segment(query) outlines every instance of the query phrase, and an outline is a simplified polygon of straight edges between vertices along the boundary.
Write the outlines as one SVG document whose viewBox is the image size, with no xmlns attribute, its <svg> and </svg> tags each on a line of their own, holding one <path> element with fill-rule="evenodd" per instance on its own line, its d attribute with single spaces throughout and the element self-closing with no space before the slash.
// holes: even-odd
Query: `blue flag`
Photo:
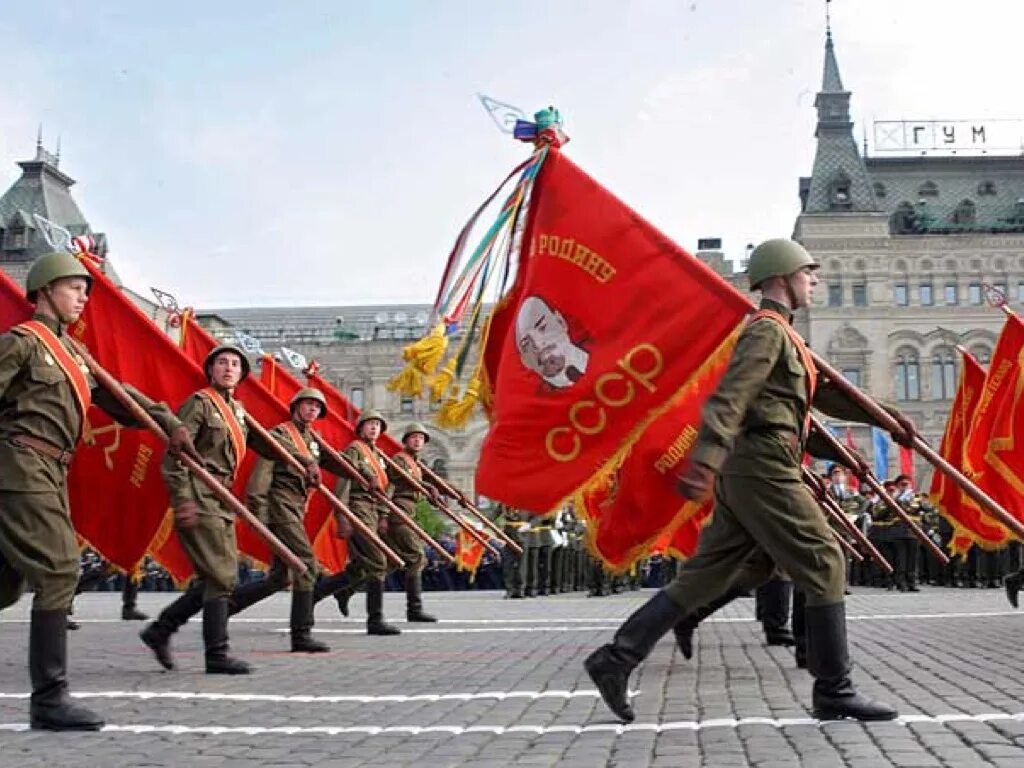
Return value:
<svg viewBox="0 0 1024 768">
<path fill-rule="evenodd" d="M 889 459 L 889 450 L 890 440 L 888 432 L 878 427 L 872 427 L 872 434 L 874 450 L 874 471 L 877 477 L 881 480 L 886 479 L 888 475 Z"/>
</svg>

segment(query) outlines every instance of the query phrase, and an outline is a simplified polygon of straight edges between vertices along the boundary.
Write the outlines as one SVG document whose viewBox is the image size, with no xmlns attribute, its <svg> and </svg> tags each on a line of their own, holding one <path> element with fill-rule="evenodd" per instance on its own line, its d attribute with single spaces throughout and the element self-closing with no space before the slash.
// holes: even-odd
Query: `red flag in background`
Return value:
<svg viewBox="0 0 1024 768">
<path fill-rule="evenodd" d="M 860 454 L 854 439 L 852 428 L 848 425 L 845 432 L 845 445 L 856 455 Z M 846 472 L 850 489 L 855 493 L 859 492 L 860 480 L 852 471 Z"/>
<path fill-rule="evenodd" d="M 1024 382 L 1020 359 L 1024 351 L 1024 325 L 1018 316 L 1010 313 L 997 343 L 981 394 L 970 424 L 964 456 L 964 467 L 969 477 L 983 490 L 995 498 L 1018 520 L 1024 520 L 1024 450 L 1024 404 L 1021 399 Z M 1002 530 L 1000 542 L 989 541 L 989 546 L 1007 541 L 1008 534 Z M 991 526 L 996 527 L 995 521 L 988 521 Z M 1022 442 L 1017 444 L 1018 435 Z"/>
<path fill-rule="evenodd" d="M 681 249 L 555 149 L 551 150 L 535 182 L 515 284 L 491 318 L 483 351 L 487 381 L 492 395 L 491 426 L 484 443 L 477 472 L 477 490 L 489 497 L 535 513 L 547 513 L 573 494 L 596 490 L 649 424 L 707 367 L 726 355 L 721 346 L 750 308 L 749 301 L 698 260 Z"/>
<path fill-rule="evenodd" d="M 26 298 L 20 286 L 4 271 L 0 268 L 0 333 L 6 332 L 13 326 L 31 319 L 35 308 Z"/>
<path fill-rule="evenodd" d="M 456 540 L 455 562 L 458 571 L 464 571 L 470 573 L 470 583 L 475 582 L 476 574 L 484 554 L 484 545 L 460 528 L 457 533 Z"/>
<path fill-rule="evenodd" d="M 934 471 L 929 494 L 931 500 L 943 515 L 954 526 L 954 534 L 949 548 L 955 554 L 964 554 L 975 542 L 986 548 L 1004 544 L 1008 539 L 1008 532 L 981 512 L 977 505 L 968 497 L 942 472 Z M 959 383 L 940 446 L 940 454 L 956 468 L 964 470 L 964 451 L 967 437 L 985 382 L 986 372 L 974 357 L 964 353 Z"/>
<path fill-rule="evenodd" d="M 341 450 L 355 439 L 354 425 L 358 419 L 361 412 L 340 392 L 318 373 L 307 373 L 307 382 L 309 386 L 319 389 L 327 397 L 329 411 L 337 416 L 329 424 L 325 424 L 321 433 L 331 445 Z M 386 433 L 381 435 L 376 444 L 378 448 L 388 456 L 392 456 L 402 448 L 400 442 L 390 434 Z"/>
<path fill-rule="evenodd" d="M 81 537 L 113 564 L 130 571 L 136 566 L 161 533 L 169 498 L 160 470 L 165 450 L 163 442 L 147 431 L 123 428 L 95 407 L 89 411 L 85 441 L 76 452 L 68 482 L 72 520 Z M 94 281 L 83 317 L 68 330 L 72 336 L 84 342 L 95 357 L 115 378 L 131 384 L 151 398 L 168 403 L 171 409 L 206 382 L 201 370 L 186 359 L 171 340 L 143 312 L 88 259 L 82 259 Z"/>
</svg>

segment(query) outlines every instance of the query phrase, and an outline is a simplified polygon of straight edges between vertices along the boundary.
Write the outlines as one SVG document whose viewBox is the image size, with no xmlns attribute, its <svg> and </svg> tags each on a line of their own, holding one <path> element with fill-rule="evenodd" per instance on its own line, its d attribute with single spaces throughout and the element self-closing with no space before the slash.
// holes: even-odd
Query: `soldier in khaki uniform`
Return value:
<svg viewBox="0 0 1024 768">
<path fill-rule="evenodd" d="M 387 533 L 385 540 L 388 545 L 405 563 L 405 584 L 407 603 L 407 621 L 412 622 L 437 622 L 435 617 L 423 611 L 422 592 L 422 571 L 426 564 L 423 541 L 399 518 L 392 514 L 387 517 Z M 427 490 L 431 503 L 437 505 L 441 502 L 439 490 L 425 479 L 419 463 L 419 454 L 431 437 L 421 423 L 413 423 L 406 428 L 402 436 L 403 449 L 390 458 L 407 473 L 414 478 Z M 389 466 L 387 472 L 392 491 L 392 501 L 410 517 L 415 518 L 417 504 L 425 496 L 398 472 Z"/>
<path fill-rule="evenodd" d="M 251 670 L 246 662 L 229 656 L 228 634 L 229 598 L 236 585 L 238 560 L 233 511 L 219 500 L 208 487 L 192 476 L 182 463 L 169 456 L 162 465 L 162 472 L 169 491 L 178 538 L 195 571 L 195 576 L 186 591 L 139 634 L 164 669 L 173 670 L 174 664 L 170 651 L 170 637 L 193 616 L 202 611 L 206 673 L 211 674 L 248 674 Z M 246 428 L 244 407 L 234 396 L 235 389 L 250 374 L 250 365 L 243 351 L 234 346 L 222 345 L 212 350 L 203 364 L 210 386 L 186 398 L 178 413 L 202 458 L 207 470 L 227 488 L 231 487 L 248 445 L 265 458 L 274 460 L 277 456 L 274 446 Z M 318 464 L 290 445 L 284 446 L 307 470 L 307 481 L 315 486 L 320 478 Z"/>
<path fill-rule="evenodd" d="M 377 438 L 386 431 L 387 425 L 380 413 L 373 409 L 362 413 L 356 424 L 356 439 L 345 449 L 344 454 L 366 480 L 369 487 L 365 488 L 346 474 L 339 475 L 337 495 L 367 527 L 386 536 L 388 509 L 374 498 L 373 491 L 386 492 L 389 484 L 385 463 L 376 444 Z M 384 579 L 387 573 L 387 561 L 382 551 L 356 533 L 349 538 L 349 562 L 344 571 L 318 581 L 314 593 L 314 602 L 332 594 L 336 596 L 341 614 L 348 616 L 348 602 L 352 595 L 362 587 L 366 587 L 367 633 L 371 635 L 400 635 L 398 628 L 384 621 L 383 614 Z"/>
<path fill-rule="evenodd" d="M 41 257 L 31 266 L 26 283 L 28 299 L 37 307 L 32 321 L 20 325 L 0 337 L 0 610 L 16 603 L 27 583 L 35 591 L 30 623 L 29 664 L 31 683 L 30 716 L 32 728 L 55 730 L 95 730 L 103 727 L 103 720 L 87 708 L 72 702 L 68 696 L 66 622 L 79 577 L 79 548 L 69 515 L 66 475 L 91 401 L 124 425 L 139 426 L 115 397 L 96 383 L 66 336 L 66 327 L 78 319 L 87 302 L 92 279 L 83 265 L 69 253 L 52 253 Z M 156 404 L 129 386 L 124 388 L 171 436 L 171 452 L 193 449 L 181 424 L 164 404 Z"/>
<path fill-rule="evenodd" d="M 812 495 L 802 483 L 800 463 L 807 432 L 807 417 L 811 403 L 834 417 L 871 423 L 871 419 L 826 381 L 811 377 L 815 370 L 809 351 L 791 326 L 792 312 L 809 304 L 817 281 L 814 260 L 797 242 L 774 239 L 760 245 L 751 256 L 749 268 L 751 287 L 762 291 L 761 311 L 742 330 L 726 373 L 707 402 L 691 460 L 679 480 L 680 492 L 689 499 L 704 499 L 714 490 L 715 506 L 712 521 L 703 532 L 695 556 L 681 567 L 673 582 L 631 616 L 618 630 L 612 642 L 591 654 L 584 664 L 610 709 L 625 722 L 635 717 L 628 700 L 629 673 L 649 654 L 656 642 L 688 613 L 700 609 L 735 587 L 753 587 L 763 582 L 777 564 L 807 594 L 805 612 L 809 670 L 815 678 L 813 700 L 815 716 L 824 719 L 849 717 L 866 721 L 896 718 L 895 710 L 857 694 L 851 680 L 844 605 L 845 570 L 842 553 Z M 903 420 L 901 439 L 914 432 L 911 424 Z"/>
<path fill-rule="evenodd" d="M 246 491 L 247 505 L 268 527 L 307 567 L 307 572 L 291 579 L 292 589 L 290 623 L 292 652 L 318 653 L 330 651 L 327 645 L 312 638 L 311 631 L 314 625 L 313 592 L 319 567 L 303 523 L 307 502 L 313 489 L 307 477 L 279 459 L 273 461 L 261 458 L 250 478 Z M 312 423 L 327 416 L 327 402 L 322 392 L 314 388 L 303 388 L 295 394 L 288 405 L 292 419 L 272 428 L 269 433 L 290 450 L 308 458 L 329 471 L 339 475 L 345 471 L 325 453 L 321 453 L 319 444 L 312 435 Z M 287 565 L 275 555 L 267 578 L 235 588 L 229 602 L 231 616 L 289 586 L 290 574 Z"/>
</svg>

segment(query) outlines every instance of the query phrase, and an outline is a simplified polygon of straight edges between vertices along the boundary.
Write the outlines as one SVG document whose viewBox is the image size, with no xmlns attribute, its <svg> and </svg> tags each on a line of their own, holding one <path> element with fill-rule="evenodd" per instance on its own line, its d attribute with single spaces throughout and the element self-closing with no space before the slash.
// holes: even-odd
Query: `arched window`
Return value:
<svg viewBox="0 0 1024 768">
<path fill-rule="evenodd" d="M 991 349 L 985 345 L 976 345 L 971 347 L 969 351 L 977 360 L 980 364 L 987 365 L 991 360 Z"/>
<path fill-rule="evenodd" d="M 938 185 L 931 181 L 926 181 L 919 187 L 918 192 L 919 196 L 924 197 L 937 197 L 939 193 Z"/>
<path fill-rule="evenodd" d="M 932 400 L 951 400 L 955 394 L 957 382 L 956 357 L 952 349 L 945 346 L 936 350 L 932 357 L 931 386 Z"/>
<path fill-rule="evenodd" d="M 896 399 L 901 401 L 920 400 L 920 366 L 917 352 L 910 348 L 904 348 L 896 355 L 895 376 L 895 389 Z"/>
<path fill-rule="evenodd" d="M 973 226 L 976 222 L 976 205 L 970 199 L 963 199 L 957 206 L 953 214 L 953 221 L 956 225 L 966 227 Z"/>
<path fill-rule="evenodd" d="M 848 210 L 852 207 L 851 186 L 850 177 L 840 170 L 832 180 L 829 185 L 829 205 L 831 210 Z"/>
<path fill-rule="evenodd" d="M 887 190 L 884 184 L 880 182 L 875 182 L 873 186 L 873 190 L 876 197 L 880 199 L 887 197 Z"/>
<path fill-rule="evenodd" d="M 907 201 L 902 201 L 896 208 L 890 219 L 890 226 L 892 234 L 906 234 L 914 232 L 916 223 L 916 217 L 913 205 Z"/>
</svg>

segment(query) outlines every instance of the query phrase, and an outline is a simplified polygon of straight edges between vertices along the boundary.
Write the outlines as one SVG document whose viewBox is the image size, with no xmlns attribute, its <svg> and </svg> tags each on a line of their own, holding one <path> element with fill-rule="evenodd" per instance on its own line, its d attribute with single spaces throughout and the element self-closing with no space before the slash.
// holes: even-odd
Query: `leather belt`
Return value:
<svg viewBox="0 0 1024 768">
<path fill-rule="evenodd" d="M 16 446 L 28 448 L 44 455 L 56 461 L 65 466 L 70 466 L 74 455 L 74 451 L 61 449 L 45 440 L 30 435 L 22 434 L 18 434 L 9 438 L 9 441 Z"/>
</svg>

